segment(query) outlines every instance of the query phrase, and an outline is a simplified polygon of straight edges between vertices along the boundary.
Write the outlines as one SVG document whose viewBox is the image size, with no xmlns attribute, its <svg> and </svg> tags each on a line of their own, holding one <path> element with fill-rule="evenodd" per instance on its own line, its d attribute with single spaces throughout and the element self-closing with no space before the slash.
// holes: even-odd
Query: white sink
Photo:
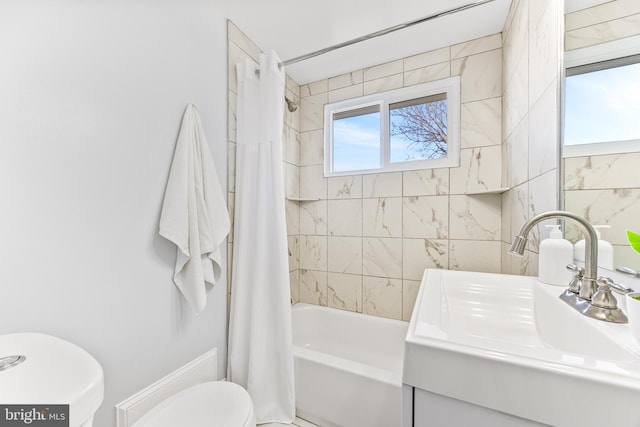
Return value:
<svg viewBox="0 0 640 427">
<path fill-rule="evenodd" d="M 104 380 L 102 367 L 88 352 L 73 344 L 53 336 L 37 333 L 17 333 L 0 335 L 0 358 L 11 356 L 25 356 L 25 360 L 5 370 L 0 370 L 0 404 L 40 405 L 57 404 L 69 405 L 69 426 L 74 427 L 88 425 L 103 399 L 104 387 Z"/>
<path fill-rule="evenodd" d="M 444 270 L 425 270 L 406 339 L 403 382 L 417 388 L 553 426 L 640 426 L 640 348 L 633 339 L 628 324 L 617 324 L 586 318 L 558 298 L 565 288 L 543 284 L 531 277 Z"/>
</svg>

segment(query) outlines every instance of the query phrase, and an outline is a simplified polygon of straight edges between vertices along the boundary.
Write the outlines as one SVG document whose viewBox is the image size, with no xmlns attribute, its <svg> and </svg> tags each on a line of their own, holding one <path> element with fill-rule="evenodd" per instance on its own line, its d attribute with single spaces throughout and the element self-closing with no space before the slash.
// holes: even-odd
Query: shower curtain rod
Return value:
<svg viewBox="0 0 640 427">
<path fill-rule="evenodd" d="M 400 30 L 425 22 L 448 15 L 452 14 L 484 4 L 495 1 L 496 0 L 481 0 L 431 15 L 397 25 L 334 45 L 303 55 L 286 60 L 279 63 L 279 67 L 290 65 L 308 59 L 348 46 L 391 33 Z"/>
</svg>

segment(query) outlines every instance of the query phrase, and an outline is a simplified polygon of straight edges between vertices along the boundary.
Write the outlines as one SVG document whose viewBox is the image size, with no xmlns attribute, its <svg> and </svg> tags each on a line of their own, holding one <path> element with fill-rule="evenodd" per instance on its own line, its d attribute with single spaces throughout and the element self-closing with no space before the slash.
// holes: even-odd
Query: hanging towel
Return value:
<svg viewBox="0 0 640 427">
<path fill-rule="evenodd" d="M 223 193 L 218 180 L 215 166 L 208 147 L 197 110 L 194 105 L 189 104 L 184 114 L 166 187 L 159 226 L 159 234 L 177 245 L 177 253 L 173 280 L 189 305 L 195 313 L 200 313 L 206 305 L 206 282 L 214 286 L 222 272 L 220 247 L 230 230 L 230 221 Z"/>
</svg>

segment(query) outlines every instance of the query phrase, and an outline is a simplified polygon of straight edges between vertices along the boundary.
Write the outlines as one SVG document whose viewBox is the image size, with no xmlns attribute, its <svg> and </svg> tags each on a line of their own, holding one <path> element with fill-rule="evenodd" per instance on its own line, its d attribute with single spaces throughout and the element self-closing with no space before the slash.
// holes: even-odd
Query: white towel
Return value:
<svg viewBox="0 0 640 427">
<path fill-rule="evenodd" d="M 195 313 L 200 313 L 206 305 L 206 282 L 214 285 L 219 278 L 222 272 L 220 247 L 230 230 L 230 222 L 225 200 L 205 137 L 197 110 L 194 105 L 189 104 L 184 114 L 180 130 L 165 192 L 158 233 L 178 246 L 173 280 Z"/>
</svg>

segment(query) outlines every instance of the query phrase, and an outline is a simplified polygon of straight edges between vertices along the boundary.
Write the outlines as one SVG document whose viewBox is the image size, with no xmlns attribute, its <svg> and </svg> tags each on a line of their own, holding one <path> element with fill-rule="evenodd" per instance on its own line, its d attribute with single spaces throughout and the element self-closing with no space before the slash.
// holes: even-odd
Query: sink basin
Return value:
<svg viewBox="0 0 640 427">
<path fill-rule="evenodd" d="M 633 339 L 628 325 L 600 321 L 583 316 L 558 298 L 565 288 L 543 284 L 532 277 L 445 270 L 425 270 L 406 339 L 403 383 L 428 391 L 552 426 L 640 426 L 640 413 L 637 409 L 640 401 L 640 348 Z"/>
<path fill-rule="evenodd" d="M 10 356 L 25 356 L 23 361 L 7 364 L 6 369 L 0 371 L 0 403 L 4 405 L 14 404 L 29 405 L 51 405 L 58 404 L 69 405 L 69 427 L 90 425 L 90 421 L 103 400 L 104 382 L 102 367 L 89 353 L 77 346 L 59 338 L 39 333 L 16 333 L 12 334 L 0 335 L 0 358 L 13 362 Z"/>
</svg>

